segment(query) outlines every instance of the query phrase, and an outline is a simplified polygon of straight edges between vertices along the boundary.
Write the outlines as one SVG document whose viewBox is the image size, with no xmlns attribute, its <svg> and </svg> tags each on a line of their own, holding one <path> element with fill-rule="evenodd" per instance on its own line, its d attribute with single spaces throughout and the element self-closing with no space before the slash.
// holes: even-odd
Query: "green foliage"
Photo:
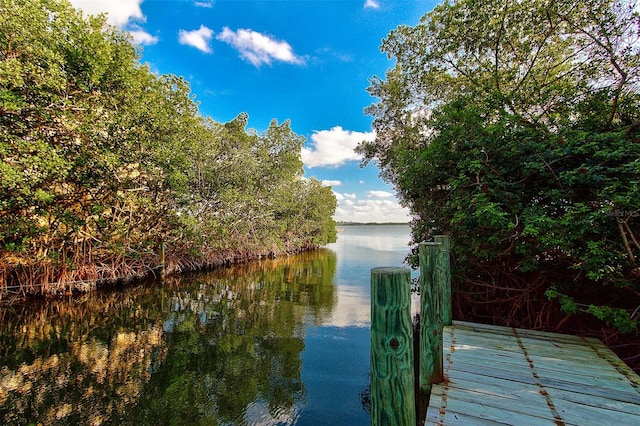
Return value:
<svg viewBox="0 0 640 426">
<path fill-rule="evenodd" d="M 561 311 L 565 313 L 574 314 L 579 311 L 579 307 L 573 298 L 563 294 L 559 293 L 555 286 L 545 292 L 546 296 L 550 299 L 559 299 Z"/>
<path fill-rule="evenodd" d="M 244 113 L 225 125 L 201 116 L 188 82 L 174 75 L 156 75 L 139 62 L 139 53 L 125 33 L 107 25 L 104 17 L 84 17 L 64 0 L 0 0 L 0 42 L 0 188 L 0 265 L 5 273 L 0 278 L 0 285 L 25 285 L 41 280 L 48 281 L 103 278 L 142 272 L 157 266 L 160 243 L 168 244 L 168 251 L 183 264 L 204 264 L 236 256 L 241 258 L 279 254 L 324 244 L 336 239 L 332 217 L 336 202 L 332 193 L 304 179 L 300 154 L 304 138 L 292 132 L 288 121 L 280 125 L 274 120 L 263 134 L 246 129 L 248 118 Z M 21 268 L 20 279 L 14 272 L 19 264 Z M 122 265 L 137 265 L 130 271 Z"/>
<path fill-rule="evenodd" d="M 638 332 L 638 322 L 637 318 L 633 318 L 627 310 L 612 308 L 608 306 L 600 306 L 590 305 L 586 312 L 588 312 L 624 333 Z"/>
<path fill-rule="evenodd" d="M 440 233 L 452 235 L 461 275 L 461 293 L 479 284 L 495 288 L 485 310 L 512 297 L 512 290 L 525 295 L 520 316 L 503 320 L 526 323 L 531 311 L 546 308 L 544 290 L 550 288 L 566 297 L 560 303 L 571 312 L 570 300 L 603 308 L 585 310 L 628 332 L 624 321 L 612 320 L 613 312 L 630 314 L 638 305 L 640 257 L 640 178 L 640 94 L 638 90 L 640 19 L 632 3 L 611 1 L 582 2 L 531 0 L 518 2 L 462 0 L 440 4 L 415 27 L 400 26 L 383 41 L 382 50 L 397 60 L 395 67 L 387 72 L 386 81 L 374 76 L 368 91 L 380 101 L 366 110 L 373 116 L 377 140 L 359 145 L 366 162 L 374 159 L 414 214 L 413 235 L 416 243 Z"/>
</svg>

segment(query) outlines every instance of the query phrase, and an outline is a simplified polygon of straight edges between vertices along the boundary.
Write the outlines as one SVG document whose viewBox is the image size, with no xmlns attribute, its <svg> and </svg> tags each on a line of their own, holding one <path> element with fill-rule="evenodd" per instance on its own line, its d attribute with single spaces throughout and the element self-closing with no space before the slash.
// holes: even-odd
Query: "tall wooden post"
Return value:
<svg viewBox="0 0 640 426">
<path fill-rule="evenodd" d="M 442 315 L 443 325 L 446 326 L 452 325 L 452 301 L 451 278 L 450 255 L 450 237 L 445 235 L 438 235 L 433 238 L 436 243 L 441 243 L 440 254 L 442 258 L 440 262 L 442 277 L 440 278 L 442 282 Z"/>
<path fill-rule="evenodd" d="M 401 425 L 416 426 L 414 377 L 414 367 L 412 325 L 410 307 L 410 270 L 406 268 L 393 268 L 384 267 L 371 269 L 371 425 Z"/>
<path fill-rule="evenodd" d="M 442 312 L 442 268 L 441 243 L 421 243 L 419 247 L 421 308 L 420 317 L 420 339 L 419 384 L 421 396 L 426 398 L 430 395 L 432 385 L 443 381 L 443 338 L 442 331 L 443 327 Z"/>
</svg>

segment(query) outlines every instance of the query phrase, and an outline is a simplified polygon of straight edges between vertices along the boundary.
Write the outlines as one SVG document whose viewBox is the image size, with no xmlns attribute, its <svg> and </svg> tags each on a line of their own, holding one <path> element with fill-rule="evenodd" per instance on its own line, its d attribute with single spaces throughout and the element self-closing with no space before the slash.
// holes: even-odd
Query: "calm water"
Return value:
<svg viewBox="0 0 640 426">
<path fill-rule="evenodd" d="M 370 268 L 381 266 L 401 266 L 408 251 L 409 227 L 405 225 L 342 227 L 337 242 L 321 250 L 282 260 L 265 262 L 118 291 L 97 293 L 70 300 L 59 300 L 0 310 L 0 424 L 83 425 L 87 424 L 138 425 L 370 425 L 367 399 L 369 363 L 370 288 L 369 281 Z"/>
</svg>

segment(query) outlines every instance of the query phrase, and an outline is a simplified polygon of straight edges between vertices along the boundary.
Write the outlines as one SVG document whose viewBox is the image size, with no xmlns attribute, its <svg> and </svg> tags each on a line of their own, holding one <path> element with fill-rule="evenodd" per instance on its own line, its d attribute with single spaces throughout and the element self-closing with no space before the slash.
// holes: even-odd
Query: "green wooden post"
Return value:
<svg viewBox="0 0 640 426">
<path fill-rule="evenodd" d="M 371 425 L 401 425 L 416 426 L 415 400 L 415 388 L 412 322 L 410 308 L 410 270 L 406 268 L 394 268 L 385 267 L 371 269 Z"/>
<path fill-rule="evenodd" d="M 433 238 L 436 243 L 441 243 L 440 252 L 442 258 L 440 263 L 442 267 L 441 273 L 443 274 L 441 279 L 442 281 L 442 315 L 443 325 L 446 326 L 452 325 L 452 301 L 451 278 L 450 255 L 450 237 L 445 235 L 438 235 Z"/>
<path fill-rule="evenodd" d="M 432 385 L 443 381 L 443 343 L 442 298 L 441 265 L 442 257 L 440 253 L 442 244 L 438 243 L 421 243 L 419 247 L 421 312 L 420 313 L 420 338 L 419 383 L 421 394 L 425 398 L 430 395 Z"/>
</svg>

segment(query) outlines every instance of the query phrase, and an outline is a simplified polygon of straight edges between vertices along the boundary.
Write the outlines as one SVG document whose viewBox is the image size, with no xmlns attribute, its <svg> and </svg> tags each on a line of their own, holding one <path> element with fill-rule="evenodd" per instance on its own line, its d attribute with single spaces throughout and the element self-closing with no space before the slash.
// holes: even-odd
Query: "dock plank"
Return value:
<svg viewBox="0 0 640 426">
<path fill-rule="evenodd" d="M 432 395 L 435 393 L 447 398 L 447 409 L 452 408 L 451 401 L 455 400 L 459 402 L 472 403 L 482 405 L 483 410 L 500 412 L 504 411 L 521 416 L 523 415 L 546 419 L 549 411 L 545 404 L 544 397 L 538 392 L 537 387 L 533 386 L 528 387 L 524 390 L 514 392 L 513 387 L 495 382 L 489 386 L 486 382 L 482 384 L 477 383 L 476 386 L 471 386 L 467 383 L 460 386 L 450 386 L 447 392 L 442 389 L 437 389 Z"/>
<path fill-rule="evenodd" d="M 443 329 L 445 383 L 433 386 L 426 417 L 426 424 L 483 425 L 487 424 L 536 425 L 568 425 L 613 424 L 617 426 L 640 424 L 640 378 L 608 348 L 596 339 L 560 334 L 454 321 L 453 325 Z"/>
<path fill-rule="evenodd" d="M 513 409 L 507 410 L 496 408 L 477 401 L 470 401 L 463 398 L 447 396 L 446 411 L 435 413 L 427 413 L 427 419 L 432 419 L 431 422 L 437 424 L 460 424 L 451 420 L 456 419 L 455 414 L 464 415 L 468 418 L 468 425 L 479 424 L 479 420 L 487 424 L 527 425 L 528 426 L 549 426 L 549 420 L 543 417 L 530 415 L 525 413 L 514 411 Z M 470 418 L 478 419 L 474 422 Z M 449 422 L 444 421 L 449 417 Z"/>
</svg>

